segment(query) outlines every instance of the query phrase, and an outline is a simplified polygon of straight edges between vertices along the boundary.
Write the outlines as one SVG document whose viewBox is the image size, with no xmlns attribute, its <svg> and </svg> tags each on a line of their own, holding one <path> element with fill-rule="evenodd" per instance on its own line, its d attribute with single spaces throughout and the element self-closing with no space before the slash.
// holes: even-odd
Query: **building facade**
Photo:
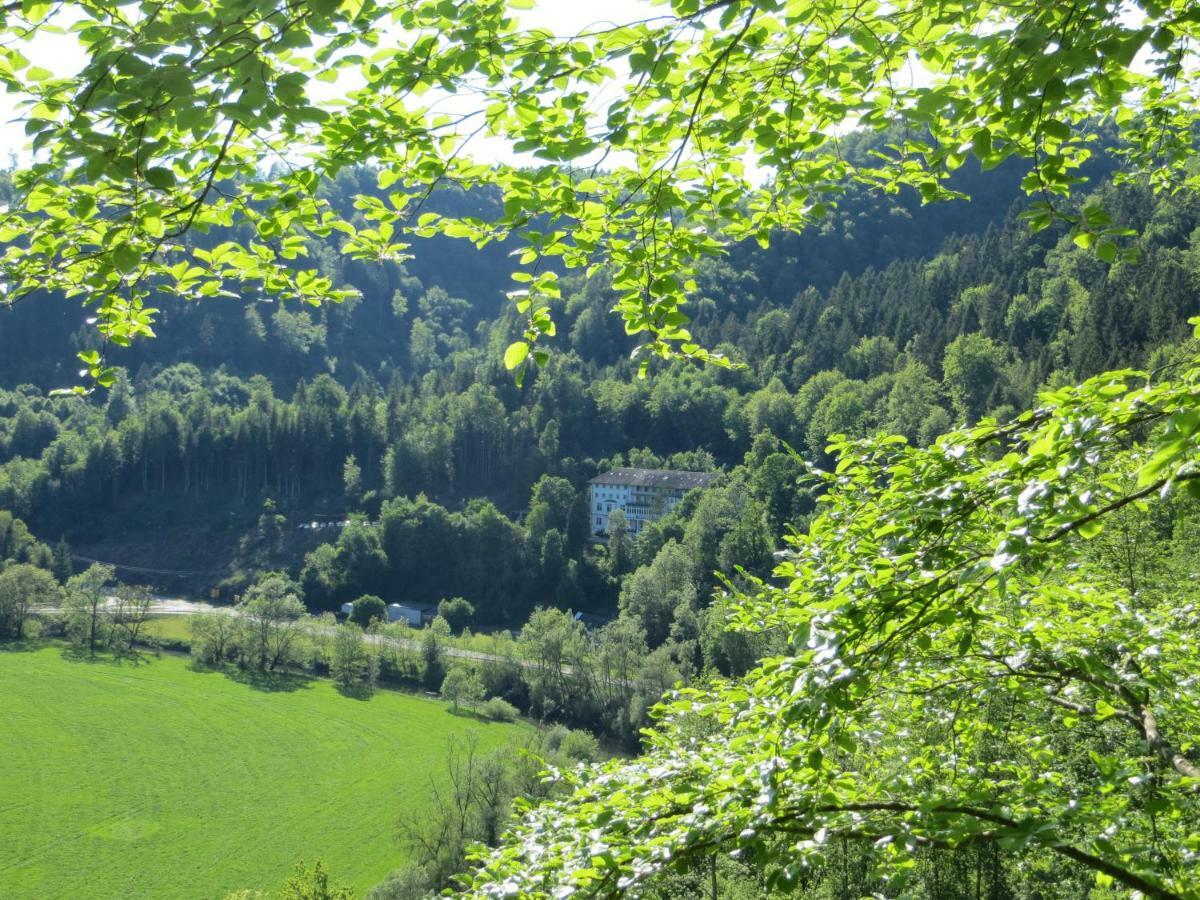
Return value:
<svg viewBox="0 0 1200 900">
<path fill-rule="evenodd" d="M 717 477 L 717 473 L 631 468 L 618 468 L 591 479 L 589 483 L 589 515 L 592 534 L 605 537 L 609 530 L 609 515 L 615 508 L 623 511 L 631 535 L 637 535 L 648 523 L 656 521 L 672 509 L 689 490 L 706 487 Z"/>
<path fill-rule="evenodd" d="M 437 612 L 435 607 L 410 604 L 390 603 L 387 607 L 387 618 L 389 623 L 403 621 L 413 628 L 419 628 L 432 621 Z"/>
</svg>

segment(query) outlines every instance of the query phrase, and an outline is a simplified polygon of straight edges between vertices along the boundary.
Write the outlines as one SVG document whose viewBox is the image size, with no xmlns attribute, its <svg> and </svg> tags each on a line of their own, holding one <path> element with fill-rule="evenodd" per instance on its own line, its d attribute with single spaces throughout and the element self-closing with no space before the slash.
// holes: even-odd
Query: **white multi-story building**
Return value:
<svg viewBox="0 0 1200 900">
<path fill-rule="evenodd" d="M 589 513 L 592 533 L 598 536 L 607 535 L 611 510 L 622 509 L 631 535 L 637 535 L 647 523 L 655 521 L 668 512 L 692 489 L 705 487 L 717 477 L 716 473 L 630 468 L 618 468 L 589 480 Z"/>
</svg>

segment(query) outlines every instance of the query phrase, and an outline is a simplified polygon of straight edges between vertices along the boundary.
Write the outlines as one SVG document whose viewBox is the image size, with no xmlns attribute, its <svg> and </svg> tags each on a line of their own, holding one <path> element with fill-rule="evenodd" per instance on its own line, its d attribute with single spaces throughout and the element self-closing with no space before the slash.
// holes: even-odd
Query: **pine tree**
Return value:
<svg viewBox="0 0 1200 900">
<path fill-rule="evenodd" d="M 69 546 L 64 538 L 60 538 L 54 549 L 51 570 L 59 584 L 65 584 L 73 573 L 72 558 Z"/>
</svg>

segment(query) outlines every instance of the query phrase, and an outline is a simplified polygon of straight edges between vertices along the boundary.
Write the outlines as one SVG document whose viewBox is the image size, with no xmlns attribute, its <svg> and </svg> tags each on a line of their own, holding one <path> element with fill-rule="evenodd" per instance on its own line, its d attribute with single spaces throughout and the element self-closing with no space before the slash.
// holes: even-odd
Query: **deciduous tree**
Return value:
<svg viewBox="0 0 1200 900">
<path fill-rule="evenodd" d="M 297 621 L 306 613 L 297 588 L 285 575 L 273 574 L 267 576 L 248 590 L 238 609 L 239 622 L 243 625 L 241 652 L 244 662 L 264 672 L 270 672 L 288 663 L 298 634 Z"/>
<path fill-rule="evenodd" d="M 368 694 L 374 689 L 379 673 L 378 657 L 368 644 L 361 629 L 355 625 L 346 623 L 336 628 L 329 652 L 329 668 L 330 674 L 339 690 L 348 694 Z"/>
<path fill-rule="evenodd" d="M 47 571 L 25 563 L 19 563 L 8 567 L 0 573 L 0 635 L 22 639 L 25 635 L 27 621 L 38 606 L 54 607 L 61 597 L 61 588 L 52 575 Z"/>
<path fill-rule="evenodd" d="M 474 667 L 458 665 L 451 668 L 446 674 L 441 685 L 441 693 L 444 698 L 450 701 L 456 712 L 461 704 L 473 709 L 484 699 L 484 688 L 478 672 Z"/>
<path fill-rule="evenodd" d="M 109 620 L 108 599 L 108 588 L 114 580 L 114 569 L 110 566 L 94 563 L 85 571 L 68 579 L 64 592 L 64 603 L 67 632 L 72 642 L 94 654 L 97 648 L 107 646 Z"/>
</svg>

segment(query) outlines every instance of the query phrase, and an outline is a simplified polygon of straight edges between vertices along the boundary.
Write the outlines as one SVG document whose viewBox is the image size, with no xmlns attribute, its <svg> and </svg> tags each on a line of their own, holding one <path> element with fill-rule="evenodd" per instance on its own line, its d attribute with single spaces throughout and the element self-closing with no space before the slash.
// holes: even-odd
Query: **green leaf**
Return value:
<svg viewBox="0 0 1200 900">
<path fill-rule="evenodd" d="M 511 370 L 515 369 L 523 363 L 528 355 L 530 348 L 528 343 L 524 341 L 518 341 L 509 345 L 504 355 L 504 363 L 507 369 Z"/>
<path fill-rule="evenodd" d="M 151 167 L 146 170 L 144 174 L 146 181 L 155 187 L 164 190 L 170 190 L 176 185 L 177 181 L 175 174 L 170 168 L 164 167 Z"/>
<path fill-rule="evenodd" d="M 138 266 L 142 258 L 141 253 L 134 247 L 125 241 L 112 248 L 111 254 L 114 266 L 121 272 L 130 272 Z"/>
<path fill-rule="evenodd" d="M 985 128 L 977 130 L 972 137 L 972 147 L 975 154 L 980 160 L 984 160 L 991 156 L 992 152 L 992 136 L 988 129 Z"/>
<path fill-rule="evenodd" d="M 1098 719 L 1102 721 L 1106 719 L 1110 718 L 1118 713 L 1118 709 L 1103 699 L 1096 701 L 1095 707 Z"/>
</svg>

